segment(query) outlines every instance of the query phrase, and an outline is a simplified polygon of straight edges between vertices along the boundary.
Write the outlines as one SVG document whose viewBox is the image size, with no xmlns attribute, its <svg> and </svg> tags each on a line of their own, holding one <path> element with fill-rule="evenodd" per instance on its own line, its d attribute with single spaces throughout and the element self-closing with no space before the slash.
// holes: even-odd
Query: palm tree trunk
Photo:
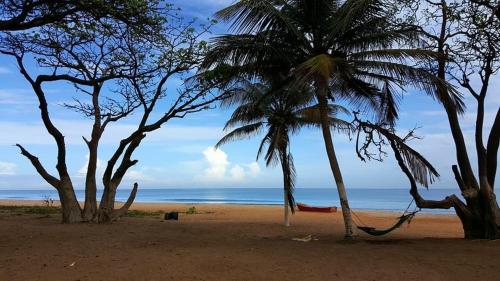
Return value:
<svg viewBox="0 0 500 281">
<path fill-rule="evenodd" d="M 330 123 L 328 117 L 328 103 L 326 93 L 319 93 L 317 97 L 319 105 L 320 117 L 321 124 L 322 130 L 326 151 L 328 156 L 329 162 L 337 187 L 341 206 L 344 220 L 345 230 L 345 238 L 351 239 L 354 235 L 354 232 L 351 214 L 344 183 L 339 165 L 334 148 L 332 137 L 330 129 Z"/>
<path fill-rule="evenodd" d="M 290 175 L 291 173 L 287 155 L 286 148 L 281 148 L 280 151 L 280 158 L 283 176 L 284 198 L 284 223 L 286 227 L 290 226 L 289 215 L 289 206 L 288 193 L 291 187 Z"/>
<path fill-rule="evenodd" d="M 290 226 L 289 211 L 288 192 L 286 189 L 284 192 L 284 223 L 286 227 L 288 227 Z"/>
</svg>

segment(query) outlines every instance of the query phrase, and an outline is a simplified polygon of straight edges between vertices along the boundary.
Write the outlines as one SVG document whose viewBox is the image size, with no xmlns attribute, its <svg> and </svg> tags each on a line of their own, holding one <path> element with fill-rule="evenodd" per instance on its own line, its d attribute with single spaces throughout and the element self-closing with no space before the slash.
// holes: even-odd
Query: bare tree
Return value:
<svg viewBox="0 0 500 281">
<path fill-rule="evenodd" d="M 406 17 L 406 25 L 417 29 L 424 35 L 427 48 L 438 53 L 435 59 L 426 66 L 438 78 L 458 84 L 465 93 L 473 96 L 477 106 L 474 138 L 478 165 L 476 175 L 472 166 L 472 159 L 469 153 L 459 117 L 463 112 L 456 103 L 448 99 L 447 88 L 438 89 L 438 96 L 444 97 L 441 102 L 447 116 L 455 146 L 457 162 L 452 168 L 457 184 L 466 202 L 453 195 L 442 201 L 431 203 L 422 199 L 415 192 L 411 193 L 422 208 L 454 208 L 463 225 L 465 237 L 470 239 L 479 238 L 495 239 L 500 237 L 500 212 L 494 190 L 500 133 L 500 110 L 498 110 L 489 134 L 484 133 L 485 113 L 485 106 L 491 82 L 498 73 L 500 65 L 499 53 L 500 49 L 500 19 L 496 14 L 499 10 L 491 8 L 494 1 L 445 0 L 435 1 L 426 0 L 409 3 L 412 16 Z M 485 144 L 485 134 L 487 139 Z"/>
<path fill-rule="evenodd" d="M 215 79 L 192 78 L 187 80 L 182 88 L 177 90 L 177 95 L 171 96 L 166 90 L 166 84 L 169 79 L 177 75 L 194 71 L 201 61 L 202 55 L 198 52 L 199 46 L 194 37 L 190 39 L 189 48 L 182 51 L 184 58 L 178 61 L 172 60 L 176 55 L 169 60 L 172 64 L 146 79 L 139 76 L 134 76 L 126 78 L 135 99 L 139 101 L 141 112 L 140 120 L 135 131 L 125 138 L 121 140 L 119 145 L 109 160 L 102 179 L 104 187 L 104 191 L 99 205 L 98 216 L 98 222 L 107 222 L 112 221 L 124 214 L 132 202 L 137 190 L 137 184 L 135 184 L 129 199 L 125 205 L 119 210 L 114 209 L 116 191 L 128 169 L 137 164 L 138 160 L 131 159 L 133 153 L 141 143 L 148 133 L 160 129 L 162 125 L 173 119 L 183 118 L 187 115 L 209 109 L 212 104 L 225 98 L 231 91 L 223 91 L 227 86 Z M 151 115 L 157 106 L 160 100 L 169 96 L 174 100 L 161 117 L 155 119 Z M 185 42 L 186 37 L 182 35 L 179 42 Z"/>
<path fill-rule="evenodd" d="M 206 109 L 214 102 L 222 98 L 225 92 L 214 91 L 218 84 L 216 75 L 207 80 L 202 77 L 191 79 L 178 89 L 166 89 L 167 82 L 171 79 L 188 78 L 197 68 L 205 51 L 206 43 L 200 39 L 208 30 L 210 26 L 198 26 L 179 17 L 173 7 L 169 6 L 160 13 L 153 9 L 151 16 L 162 18 L 163 26 L 157 26 L 148 33 L 120 21 L 112 19 L 98 20 L 84 19 L 68 24 L 43 26 L 35 33 L 11 34 L 5 38 L 1 52 L 14 57 L 22 74 L 31 85 L 38 99 L 42 121 L 57 145 L 57 176 L 51 175 L 37 157 L 18 144 L 22 154 L 28 158 L 41 176 L 58 191 L 62 207 L 64 223 L 88 221 L 110 222 L 125 214 L 135 198 L 138 187 L 135 183 L 129 198 L 122 208 L 115 210 L 114 206 L 116 191 L 127 171 L 139 161 L 132 159 L 134 153 L 148 133 L 158 129 L 173 118 L 179 118 Z M 89 158 L 85 183 L 85 204 L 82 210 L 76 198 L 72 181 L 66 165 L 66 146 L 63 134 L 54 124 L 50 116 L 44 84 L 63 81 L 74 85 L 76 96 L 73 103 L 64 104 L 68 108 L 77 111 L 93 121 L 91 136 L 83 138 L 89 150 Z M 96 200 L 98 147 L 102 136 L 110 123 L 122 120 L 133 113 L 140 114 L 139 123 L 135 131 L 121 141 L 109 160 L 102 179 L 104 190 L 99 207 Z M 24 61 L 31 57 L 51 74 L 41 74 L 34 76 L 28 72 Z M 172 101 L 171 106 L 163 110 L 163 116 L 154 120 L 152 114 L 158 107 L 159 101 L 167 98 Z"/>
</svg>

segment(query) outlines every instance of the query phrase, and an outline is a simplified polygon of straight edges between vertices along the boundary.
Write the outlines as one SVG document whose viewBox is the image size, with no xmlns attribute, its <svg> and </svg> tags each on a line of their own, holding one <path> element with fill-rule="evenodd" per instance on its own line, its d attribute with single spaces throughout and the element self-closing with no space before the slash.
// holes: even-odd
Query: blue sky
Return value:
<svg viewBox="0 0 500 281">
<path fill-rule="evenodd" d="M 231 111 L 216 109 L 192 115 L 182 120 L 175 120 L 165 125 L 161 130 L 149 135 L 141 147 L 136 151 L 135 158 L 141 161 L 130 170 L 122 187 L 128 189 L 133 181 L 138 181 L 143 188 L 192 187 L 280 187 L 282 182 L 280 168 L 266 168 L 263 162 L 254 160 L 259 138 L 228 144 L 216 151 L 211 148 L 223 134 L 222 128 Z M 54 171 L 56 153 L 54 143 L 40 122 L 36 99 L 29 86 L 20 75 L 12 58 L 0 56 L 0 189 L 20 189 L 49 188 L 30 164 L 13 145 L 18 142 L 38 156 L 49 170 Z M 400 127 L 401 133 L 416 126 L 421 127 L 417 133 L 424 138 L 411 144 L 430 160 L 442 175 L 441 179 L 430 188 L 454 188 L 455 184 L 451 171 L 451 165 L 455 163 L 453 145 L 444 111 L 435 101 L 421 93 L 410 90 L 402 99 Z M 87 152 L 81 137 L 88 136 L 91 128 L 89 121 L 75 113 L 62 108 L 59 104 L 70 101 L 75 94 L 71 87 L 62 83 L 47 86 L 49 104 L 54 122 L 65 135 L 68 145 L 68 165 L 76 188 L 82 188 Z M 347 188 L 407 188 L 407 182 L 390 154 L 383 163 L 375 162 L 364 163 L 355 157 L 354 143 L 344 136 L 336 135 L 334 140 Z M 302 188 L 317 187 L 335 187 L 328 164 L 320 132 L 315 130 L 304 130 L 292 139 L 292 150 L 298 175 L 297 186 Z M 186 17 L 208 18 L 216 10 L 229 4 L 232 0 L 194 0 L 190 1 L 172 1 L 182 8 Z M 120 138 L 132 130 L 134 124 L 132 118 L 121 123 L 113 125 L 104 135 L 99 157 L 101 170 Z M 473 146 L 474 104 L 468 97 L 469 112 L 461 118 L 470 149 L 470 154 L 474 154 Z M 486 129 L 490 128 L 494 115 L 500 104 L 500 94 L 491 92 L 486 108 Z M 500 77 L 496 76 L 490 88 L 497 90 L 500 86 Z M 223 24 L 214 29 L 215 34 L 227 32 Z"/>
</svg>

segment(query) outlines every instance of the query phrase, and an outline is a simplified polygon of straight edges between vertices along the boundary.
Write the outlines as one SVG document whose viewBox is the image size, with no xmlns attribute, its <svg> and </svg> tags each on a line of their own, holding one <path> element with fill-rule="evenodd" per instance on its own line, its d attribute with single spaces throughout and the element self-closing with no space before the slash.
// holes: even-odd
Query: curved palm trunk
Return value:
<svg viewBox="0 0 500 281">
<path fill-rule="evenodd" d="M 290 166 L 288 162 L 288 158 L 287 156 L 286 149 L 282 149 L 281 153 L 280 151 L 281 156 L 280 158 L 283 176 L 284 198 L 284 224 L 286 227 L 290 226 L 289 209 L 290 209 L 289 202 L 289 193 L 291 189 L 291 180 L 290 182 L 291 175 Z"/>
<path fill-rule="evenodd" d="M 290 226 L 289 209 L 288 195 L 288 191 L 286 189 L 284 192 L 284 223 L 286 227 L 288 227 Z"/>
<path fill-rule="evenodd" d="M 326 151 L 328 156 L 329 162 L 337 187 L 341 206 L 344 220 L 345 230 L 345 238 L 353 238 L 354 232 L 351 214 L 346 192 L 341 172 L 334 148 L 332 137 L 330 129 L 330 125 L 328 117 L 328 103 L 326 93 L 321 93 L 317 94 L 318 103 L 319 103 L 320 118 L 323 136 L 325 144 Z"/>
</svg>

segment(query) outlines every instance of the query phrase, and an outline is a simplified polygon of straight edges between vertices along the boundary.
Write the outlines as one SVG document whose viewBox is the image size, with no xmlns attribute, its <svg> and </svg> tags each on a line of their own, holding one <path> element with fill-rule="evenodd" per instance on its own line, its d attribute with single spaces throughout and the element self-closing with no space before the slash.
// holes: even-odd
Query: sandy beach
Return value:
<svg viewBox="0 0 500 281">
<path fill-rule="evenodd" d="M 340 213 L 326 214 L 297 212 L 292 218 L 292 226 L 287 228 L 282 225 L 282 208 L 278 206 L 196 205 L 197 214 L 180 214 L 180 221 L 164 221 L 160 216 L 140 218 L 126 217 L 115 223 L 107 225 L 85 224 L 61 225 L 58 215 L 49 216 L 0 214 L 0 280 L 425 280 L 500 280 L 500 241 L 463 241 L 460 223 L 454 216 L 419 214 L 411 223 L 386 236 L 375 238 L 362 234 L 353 242 L 343 241 L 343 225 Z M 398 213 L 368 212 L 357 211 L 358 215 L 364 223 L 381 228 L 387 227 L 395 222 Z M 194 205 L 152 204 L 138 204 L 131 209 L 149 211 L 185 211 Z M 0 205 L 15 205 L 42 204 L 35 201 L 0 201 Z M 300 242 L 291 239 L 309 236 L 313 238 L 310 242 Z"/>
</svg>

